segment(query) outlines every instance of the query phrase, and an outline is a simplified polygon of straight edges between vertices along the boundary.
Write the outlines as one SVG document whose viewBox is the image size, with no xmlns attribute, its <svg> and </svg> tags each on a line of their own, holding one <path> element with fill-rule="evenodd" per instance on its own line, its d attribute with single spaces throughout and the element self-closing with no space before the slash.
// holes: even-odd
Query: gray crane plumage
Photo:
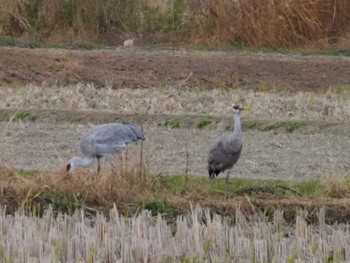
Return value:
<svg viewBox="0 0 350 263">
<path fill-rule="evenodd" d="M 231 170 L 240 157 L 243 145 L 243 138 L 241 128 L 240 112 L 244 109 L 239 106 L 234 104 L 232 109 L 234 114 L 234 129 L 232 133 L 224 134 L 215 140 L 211 146 L 209 151 L 208 164 L 208 170 L 209 176 L 212 180 L 221 173 L 227 170 L 227 174 L 225 184 L 225 199 L 226 197 L 227 187 L 227 183 Z"/>
<path fill-rule="evenodd" d="M 132 124 L 111 123 L 107 124 L 99 125 L 91 129 L 81 137 L 80 142 L 80 148 L 84 158 L 78 156 L 74 157 L 68 162 L 67 167 L 67 172 L 79 166 L 85 167 L 90 165 L 96 157 L 98 161 L 97 173 L 100 174 L 100 158 L 103 157 L 112 162 L 114 154 L 125 148 L 128 144 L 142 140 L 146 140 L 139 128 Z"/>
</svg>

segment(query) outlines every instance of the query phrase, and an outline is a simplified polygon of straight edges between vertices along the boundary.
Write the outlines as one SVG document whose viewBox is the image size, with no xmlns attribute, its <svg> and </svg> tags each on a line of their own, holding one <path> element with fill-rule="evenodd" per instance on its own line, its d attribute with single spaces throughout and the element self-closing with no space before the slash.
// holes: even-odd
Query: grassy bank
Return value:
<svg viewBox="0 0 350 263">
<path fill-rule="evenodd" d="M 113 173 L 109 172 L 98 178 L 93 178 L 93 174 L 80 169 L 68 177 L 63 172 L 42 172 L 19 170 L 15 171 L 2 162 L 0 173 L 2 194 L 1 204 L 6 206 L 6 212 L 12 214 L 20 208 L 24 208 L 28 212 L 40 215 L 51 205 L 55 213 L 65 213 L 72 215 L 77 209 L 84 209 L 87 215 L 93 216 L 101 212 L 108 216 L 108 210 L 116 206 L 123 215 L 132 215 L 146 209 L 151 211 L 153 215 L 161 214 L 171 221 L 178 215 L 189 213 L 192 205 L 197 204 L 211 209 L 220 215 L 231 216 L 235 213 L 238 207 L 243 214 L 260 213 L 271 218 L 277 208 L 285 212 L 285 220 L 293 221 L 299 208 L 303 208 L 310 211 L 309 219 L 312 223 L 317 219 L 312 211 L 326 206 L 327 211 L 326 218 L 327 222 L 343 221 L 350 217 L 350 209 L 341 209 L 350 195 L 350 182 L 345 179 L 329 179 L 325 182 L 317 180 L 302 181 L 266 180 L 232 178 L 228 185 L 228 199 L 224 201 L 224 181 L 221 177 L 214 181 L 213 188 L 209 194 L 209 181 L 208 177 L 151 175 L 138 167 L 123 167 Z"/>
</svg>

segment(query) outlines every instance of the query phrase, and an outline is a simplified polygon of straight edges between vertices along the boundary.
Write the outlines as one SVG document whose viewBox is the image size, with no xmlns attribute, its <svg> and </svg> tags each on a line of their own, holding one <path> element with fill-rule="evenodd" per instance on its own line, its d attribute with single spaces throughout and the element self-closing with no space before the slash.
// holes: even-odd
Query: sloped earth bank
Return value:
<svg viewBox="0 0 350 263">
<path fill-rule="evenodd" d="M 0 48 L 0 83 L 8 84 L 47 83 L 51 85 L 61 84 L 65 85 L 79 82 L 86 83 L 93 83 L 102 88 L 107 82 L 115 88 L 125 87 L 132 88 L 145 88 L 162 85 L 177 85 L 198 86 L 202 88 L 210 88 L 224 86 L 228 88 L 232 88 L 244 86 L 248 88 L 257 88 L 262 84 L 274 85 L 293 91 L 317 90 L 321 88 L 346 85 L 350 83 L 350 59 L 343 57 L 332 57 L 264 54 L 263 53 L 253 54 L 245 52 L 210 52 L 175 50 L 176 51 L 134 49 L 130 50 L 121 49 L 90 51 L 51 49 L 34 49 Z"/>
<path fill-rule="evenodd" d="M 182 89 L 198 86 L 199 97 L 204 96 L 204 101 L 193 99 L 193 105 L 200 104 L 205 106 L 205 101 L 221 109 L 215 97 L 209 99 L 203 95 L 215 88 L 236 88 L 252 90 L 251 96 L 259 98 L 251 103 L 244 118 L 244 136 L 245 142 L 241 158 L 235 167 L 233 176 L 254 178 L 310 179 L 348 176 L 350 167 L 349 108 L 347 87 L 350 82 L 350 62 L 349 58 L 310 57 L 240 53 L 208 52 L 124 50 L 82 51 L 38 49 L 22 49 L 0 48 L 0 70 L 1 96 L 9 96 L 5 99 L 1 98 L 0 121 L 0 139 L 1 158 L 14 167 L 26 169 L 55 170 L 62 169 L 69 158 L 79 152 L 78 145 L 80 135 L 93 124 L 114 121 L 129 121 L 142 125 L 147 139 L 143 145 L 144 157 L 147 169 L 159 174 L 184 174 L 187 169 L 190 175 L 207 176 L 206 167 L 207 152 L 210 141 L 233 124 L 228 111 L 221 115 L 214 109 L 217 116 L 210 120 L 210 124 L 199 130 L 199 125 L 211 112 L 203 111 L 193 106 L 190 113 L 181 103 L 174 112 L 164 110 L 164 115 L 157 111 L 146 114 L 127 114 L 127 112 L 137 112 L 139 106 L 133 104 L 132 97 L 122 107 L 118 104 L 110 109 L 122 113 L 106 112 L 112 103 L 104 104 L 115 88 L 146 88 L 158 87 L 160 94 L 167 94 L 169 101 L 174 96 L 162 88 L 167 85 Z M 315 208 L 325 205 L 334 211 L 343 210 L 339 215 L 345 220 L 350 213 L 345 209 L 349 200 L 309 199 L 298 198 L 285 200 L 268 196 L 264 201 L 269 207 L 292 208 L 296 206 Z M 76 83 L 94 83 L 95 92 L 83 95 L 77 90 L 72 93 L 60 94 L 60 85 L 72 85 Z M 288 97 L 300 93 L 300 101 L 279 100 L 274 97 L 264 106 L 259 97 L 268 100 L 260 92 L 273 91 L 285 91 Z M 273 114 L 278 107 L 279 120 L 288 120 L 296 106 L 301 121 L 277 125 Z M 127 157 L 130 164 L 138 162 L 140 145 L 132 145 L 128 150 Z M 46 92 L 26 94 L 27 83 L 43 86 Z M 77 102 L 71 104 L 64 102 L 81 95 L 86 103 L 82 106 Z M 99 89 L 108 88 L 109 95 L 97 101 Z M 331 87 L 340 92 L 336 95 L 323 92 Z M 250 99 L 241 94 L 240 99 L 247 103 Z M 153 94 L 146 102 L 156 99 L 157 94 Z M 103 169 L 110 169 L 109 163 L 103 163 Z M 55 109 L 49 109 L 52 97 Z M 55 98 L 50 92 L 64 96 Z M 257 115 L 252 109 L 258 104 Z M 25 107 L 25 109 L 14 109 L 10 107 Z M 45 99 L 45 94 L 51 94 L 49 99 Z M 165 103 L 163 97 L 157 103 Z M 133 110 L 124 110 L 131 105 Z M 9 88 L 16 94 L 4 90 Z M 37 111 L 43 105 L 47 108 Z M 187 153 L 189 161 L 186 169 Z M 325 101 L 320 94 L 325 94 Z M 273 123 L 266 128 L 266 123 Z M 41 100 L 35 101 L 39 95 Z"/>
</svg>

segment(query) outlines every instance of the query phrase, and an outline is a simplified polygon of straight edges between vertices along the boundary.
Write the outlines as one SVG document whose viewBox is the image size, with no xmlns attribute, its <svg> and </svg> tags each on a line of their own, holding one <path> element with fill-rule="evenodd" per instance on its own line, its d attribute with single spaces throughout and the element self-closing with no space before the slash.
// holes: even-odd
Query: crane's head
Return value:
<svg viewBox="0 0 350 263">
<path fill-rule="evenodd" d="M 71 163 L 68 163 L 66 166 L 66 173 L 69 173 L 70 172 L 72 167 Z"/>
<path fill-rule="evenodd" d="M 74 169 L 78 166 L 78 158 L 74 157 L 71 159 L 70 159 L 66 166 L 66 173 L 68 173 Z"/>
<path fill-rule="evenodd" d="M 244 108 L 237 104 L 233 104 L 232 107 L 233 113 L 236 114 L 243 110 L 244 110 Z"/>
</svg>

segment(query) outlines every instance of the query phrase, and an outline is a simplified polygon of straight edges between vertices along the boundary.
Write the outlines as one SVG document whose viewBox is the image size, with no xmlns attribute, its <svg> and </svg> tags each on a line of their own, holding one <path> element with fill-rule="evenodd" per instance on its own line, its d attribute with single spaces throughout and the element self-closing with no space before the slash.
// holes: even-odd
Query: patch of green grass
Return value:
<svg viewBox="0 0 350 263">
<path fill-rule="evenodd" d="M 287 257 L 286 262 L 287 263 L 295 263 L 297 253 L 295 252 L 292 253 L 292 254 Z"/>
<path fill-rule="evenodd" d="M 258 90 L 259 92 L 264 93 L 272 93 L 270 92 L 277 93 L 282 92 L 284 89 L 284 87 L 280 85 L 276 84 L 267 83 L 263 82 L 262 81 L 259 85 Z"/>
<path fill-rule="evenodd" d="M 20 110 L 16 112 L 14 118 L 17 120 L 21 120 L 25 118 L 30 115 L 30 113 L 26 111 Z"/>
<path fill-rule="evenodd" d="M 68 44 L 64 44 L 69 47 L 68 48 L 72 49 L 83 50 L 90 50 L 106 48 L 106 46 L 104 46 L 98 43 L 88 42 L 75 42 L 77 43 Z"/>
<path fill-rule="evenodd" d="M 77 80 L 66 74 L 66 76 L 64 78 L 64 85 L 68 86 L 77 84 L 78 82 Z"/>
<path fill-rule="evenodd" d="M 37 65 L 31 63 L 27 65 L 27 67 L 31 72 L 36 74 L 40 72 L 38 69 Z"/>
<path fill-rule="evenodd" d="M 197 124 L 197 128 L 200 129 L 202 129 L 209 125 L 213 123 L 213 118 L 210 116 L 206 116 L 208 117 L 205 117 L 199 120 Z"/>
<path fill-rule="evenodd" d="M 64 49 L 83 50 L 87 50 L 100 49 L 107 48 L 107 46 L 97 43 L 84 41 L 78 42 L 42 42 L 19 38 L 5 37 L 0 37 L 0 46 L 5 46 L 27 48 L 55 48 Z"/>
<path fill-rule="evenodd" d="M 43 201 L 39 203 L 44 203 L 46 206 L 51 205 L 54 211 L 58 213 L 61 212 L 61 213 L 65 213 L 71 215 L 78 209 L 80 209 L 84 208 L 85 200 L 86 199 L 82 196 L 71 192 L 63 191 L 59 189 L 49 189 L 47 190 L 41 194 L 39 198 Z"/>
<path fill-rule="evenodd" d="M 174 117 L 176 118 L 173 118 L 169 119 L 164 122 L 164 126 L 167 126 L 171 128 L 180 128 L 181 126 L 181 122 L 180 118 Z"/>
<path fill-rule="evenodd" d="M 339 95 L 338 99 L 342 99 L 346 98 L 346 96 L 350 94 L 350 87 L 349 85 L 345 85 L 345 86 L 332 87 L 331 91 L 338 95 Z"/>
<path fill-rule="evenodd" d="M 295 187 L 301 195 L 316 196 L 326 196 L 327 194 L 326 186 L 322 184 L 319 180 L 306 180 L 308 181 L 296 182 L 292 184 L 296 186 Z"/>
<path fill-rule="evenodd" d="M 208 186 L 208 178 L 206 177 L 190 176 L 186 177 L 181 175 L 176 175 L 172 176 L 170 175 L 168 176 L 163 176 L 159 178 L 159 180 L 162 186 L 166 188 L 168 192 L 173 194 L 176 195 L 182 195 L 182 193 L 186 191 L 195 193 L 196 192 L 200 192 Z"/>
<path fill-rule="evenodd" d="M 198 256 L 193 257 L 193 256 L 186 255 L 182 257 L 181 257 L 179 262 L 184 263 L 197 263 L 205 261 L 203 258 L 203 260 L 199 260 Z M 168 262 L 172 262 L 174 261 L 170 258 L 165 258 L 163 262 L 162 260 L 162 263 Z"/>
<path fill-rule="evenodd" d="M 350 56 L 350 49 L 345 49 L 335 48 L 333 49 L 313 50 L 307 51 L 309 50 L 303 50 L 299 52 L 303 55 L 319 55 L 336 56 Z"/>
<path fill-rule="evenodd" d="M 247 122 L 243 124 L 246 128 L 251 129 L 255 129 L 261 131 L 268 131 L 282 129 L 286 132 L 288 133 L 292 133 L 297 129 L 304 127 L 308 124 L 302 121 L 298 121 L 292 120 L 294 121 L 285 121 L 273 123 L 268 123 L 256 121 L 257 122 Z"/>
<path fill-rule="evenodd" d="M 188 48 L 192 50 L 207 51 L 220 51 L 235 52 L 246 51 L 254 53 L 262 52 L 265 53 L 276 54 L 295 55 L 312 56 L 316 55 L 335 56 L 350 56 L 350 49 L 341 48 L 327 49 L 318 50 L 302 49 L 296 49 L 274 48 L 254 48 L 246 46 L 243 44 L 224 45 L 220 44 L 210 44 L 204 45 L 196 45 L 188 46 Z"/>
<path fill-rule="evenodd" d="M 6 37 L 0 37 L 0 46 L 15 46 L 16 44 L 16 40 L 14 38 Z"/>
<path fill-rule="evenodd" d="M 154 199 L 156 200 L 144 201 L 141 205 L 142 209 L 145 209 L 151 211 L 152 215 L 153 216 L 157 216 L 158 214 L 162 214 L 165 218 L 172 219 L 170 218 L 175 218 L 177 214 L 176 210 L 175 210 L 169 206 L 169 204 L 163 199 Z"/>
<path fill-rule="evenodd" d="M 34 176 L 38 174 L 38 171 L 36 170 L 28 170 L 21 168 L 22 169 L 18 169 L 17 171 L 19 175 L 26 177 L 30 177 Z"/>
<path fill-rule="evenodd" d="M 265 124 L 262 122 L 257 122 L 259 121 L 253 122 L 247 122 L 247 121 L 243 123 L 243 126 L 249 129 L 255 129 L 260 131 L 264 131 L 268 130 L 266 128 L 266 124 Z M 231 128 L 231 126 L 226 127 L 229 128 Z"/>
<path fill-rule="evenodd" d="M 294 194 L 305 196 L 327 196 L 326 186 L 325 186 L 318 180 L 313 180 L 298 182 L 274 179 L 258 179 L 236 178 L 231 178 L 227 186 L 228 194 L 237 196 L 257 194 L 262 193 L 266 193 L 281 196 Z M 186 180 L 185 176 L 164 176 L 160 178 L 161 184 L 171 193 L 175 195 L 181 195 L 184 191 L 201 193 L 204 194 L 209 189 L 210 179 L 207 177 L 199 177 L 191 176 Z M 212 195 L 223 195 L 225 187 L 225 176 L 222 175 L 215 179 L 213 183 Z"/>
<path fill-rule="evenodd" d="M 290 122 L 285 122 L 279 123 L 279 127 L 283 127 L 286 131 L 286 132 L 291 133 L 295 130 L 302 127 L 306 126 L 306 123 L 305 122 L 295 121 L 288 121 Z"/>
<path fill-rule="evenodd" d="M 7 37 L 0 37 L 0 46 L 14 46 L 24 48 L 35 48 L 40 47 L 40 44 L 34 41 L 32 41 L 28 39 L 17 38 Z"/>
<path fill-rule="evenodd" d="M 250 49 L 243 44 L 228 45 L 222 44 L 201 44 L 197 45 L 191 45 L 187 47 L 192 50 L 205 51 L 233 51 L 233 52 L 249 50 Z"/>
</svg>

